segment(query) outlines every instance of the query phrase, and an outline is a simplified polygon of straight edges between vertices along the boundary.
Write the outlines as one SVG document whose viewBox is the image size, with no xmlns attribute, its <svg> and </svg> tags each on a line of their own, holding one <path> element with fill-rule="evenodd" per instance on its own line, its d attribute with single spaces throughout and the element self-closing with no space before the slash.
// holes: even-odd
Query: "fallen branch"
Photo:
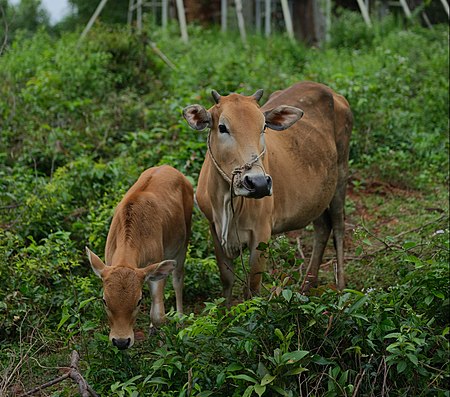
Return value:
<svg viewBox="0 0 450 397">
<path fill-rule="evenodd" d="M 428 226 L 439 222 L 442 220 L 446 219 L 448 217 L 445 215 L 443 215 L 438 218 L 434 220 L 428 222 L 420 226 L 400 233 L 393 237 L 394 238 L 398 238 L 406 234 L 407 234 L 419 231 Z"/>
<path fill-rule="evenodd" d="M 403 249 L 401 245 L 395 244 L 390 244 L 381 238 L 370 232 L 363 224 L 362 227 L 368 235 L 369 235 L 379 242 L 383 244 L 383 246 L 374 250 L 358 256 L 345 255 L 347 259 L 361 259 L 367 257 L 373 256 L 383 251 L 388 250 L 399 249 Z M 402 232 L 396 235 L 391 237 L 392 240 L 396 240 L 405 235 L 411 233 L 417 232 L 433 224 L 436 224 L 445 219 L 446 219 L 446 215 L 443 215 L 438 218 L 434 220 L 428 222 L 418 227 L 413 228 Z M 413 247 L 414 248 L 420 245 L 420 244 Z M 408 249 L 404 250 L 408 252 Z"/>
<path fill-rule="evenodd" d="M 73 350 L 71 356 L 71 362 L 70 367 L 64 369 L 67 371 L 65 374 L 46 383 L 34 388 L 23 394 L 20 397 L 30 396 L 46 388 L 54 385 L 68 378 L 72 379 L 76 383 L 78 384 L 78 388 L 79 392 L 82 397 L 99 397 L 99 396 L 86 381 L 79 371 L 78 364 L 80 357 L 77 351 Z"/>
</svg>

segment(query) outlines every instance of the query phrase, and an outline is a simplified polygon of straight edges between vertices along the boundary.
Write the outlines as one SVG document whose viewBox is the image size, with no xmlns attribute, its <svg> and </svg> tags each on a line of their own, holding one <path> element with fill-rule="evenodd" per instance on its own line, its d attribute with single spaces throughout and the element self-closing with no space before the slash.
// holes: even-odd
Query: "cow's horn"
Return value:
<svg viewBox="0 0 450 397">
<path fill-rule="evenodd" d="M 212 90 L 211 93 L 214 100 L 216 104 L 218 104 L 220 100 L 221 96 L 220 95 L 216 90 Z"/>
<path fill-rule="evenodd" d="M 258 103 L 259 101 L 263 95 L 264 91 L 263 89 L 260 89 L 258 90 L 252 95 L 255 99 Z"/>
</svg>

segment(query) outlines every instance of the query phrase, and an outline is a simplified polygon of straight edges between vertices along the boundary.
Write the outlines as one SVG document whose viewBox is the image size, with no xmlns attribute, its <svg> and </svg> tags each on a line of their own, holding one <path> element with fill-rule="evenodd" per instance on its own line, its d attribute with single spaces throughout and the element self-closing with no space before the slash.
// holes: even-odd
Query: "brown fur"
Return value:
<svg viewBox="0 0 450 397">
<path fill-rule="evenodd" d="M 352 126 L 352 115 L 347 100 L 324 85 L 311 82 L 302 82 L 275 93 L 260 109 L 254 96 L 247 97 L 236 94 L 220 97 L 219 102 L 208 111 L 197 105 L 185 108 L 184 116 L 193 128 L 201 129 L 198 122 L 207 123 L 211 128 L 211 153 L 224 173 L 229 176 L 233 171 L 257 156 L 266 147 L 265 156 L 236 177 L 240 183 L 247 176 L 271 176 L 273 184 L 272 194 L 259 199 L 249 198 L 244 190 L 234 190 L 233 206 L 234 214 L 223 216 L 231 213 L 229 208 L 230 185 L 215 167 L 209 150 L 200 173 L 196 196 L 199 207 L 209 220 L 225 295 L 230 304 L 232 286 L 234 281 L 233 260 L 240 253 L 240 246 L 248 246 L 250 250 L 250 271 L 249 284 L 246 289 L 246 297 L 260 291 L 261 274 L 265 269 L 265 259 L 256 248 L 260 242 L 267 242 L 273 234 L 301 228 L 313 221 L 315 232 L 315 240 L 310 266 L 312 284 L 317 283 L 318 272 L 326 243 L 333 227 L 337 256 L 337 284 L 340 289 L 344 287 L 343 261 L 344 207 L 348 168 L 349 142 Z M 266 122 L 280 131 L 267 128 L 262 140 L 260 133 L 266 117 Z M 301 108 L 305 116 L 299 121 L 291 107 Z M 226 123 L 230 134 L 220 134 L 217 125 Z"/>
<path fill-rule="evenodd" d="M 104 298 L 111 328 L 110 339 L 119 348 L 131 347 L 134 341 L 133 328 L 142 294 L 143 282 L 148 280 L 152 295 L 151 319 L 154 326 L 159 326 L 164 319 L 165 313 L 163 300 L 165 279 L 170 272 L 174 271 L 173 281 L 176 297 L 177 311 L 182 314 L 182 289 L 184 273 L 183 266 L 190 232 L 193 203 L 193 189 L 188 180 L 177 170 L 169 166 L 161 166 L 148 169 L 142 173 L 138 180 L 129 190 L 116 208 L 107 239 L 105 251 L 106 265 L 93 253 L 87 249 L 91 264 L 96 274 L 102 278 L 104 290 Z"/>
</svg>

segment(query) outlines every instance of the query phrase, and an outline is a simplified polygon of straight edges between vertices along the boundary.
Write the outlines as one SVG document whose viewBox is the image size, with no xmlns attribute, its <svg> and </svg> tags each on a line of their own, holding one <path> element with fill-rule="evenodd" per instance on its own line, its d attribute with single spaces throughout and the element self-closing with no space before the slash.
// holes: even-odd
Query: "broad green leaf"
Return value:
<svg viewBox="0 0 450 397">
<path fill-rule="evenodd" d="M 366 295 L 362 292 L 357 290 L 351 289 L 345 289 L 341 292 L 347 293 L 348 292 L 362 297 Z"/>
<path fill-rule="evenodd" d="M 297 350 L 299 351 L 294 351 L 286 353 L 282 355 L 282 362 L 285 363 L 293 363 L 300 360 L 305 357 L 309 354 L 309 351 Z"/>
<path fill-rule="evenodd" d="M 418 359 L 417 356 L 416 356 L 412 354 L 406 354 L 406 355 L 411 362 L 416 366 L 417 366 L 419 362 L 418 363 Z"/>
<path fill-rule="evenodd" d="M 266 386 L 256 384 L 254 387 L 254 391 L 259 395 L 257 396 L 262 396 L 266 390 Z"/>
<path fill-rule="evenodd" d="M 164 385 L 168 385 L 169 384 L 164 378 L 160 377 L 153 377 L 148 380 L 147 383 L 152 384 Z"/>
<path fill-rule="evenodd" d="M 397 363 L 397 371 L 398 373 L 402 373 L 406 368 L 407 367 L 407 363 L 405 361 L 401 361 Z"/>
<path fill-rule="evenodd" d="M 264 386 L 271 383 L 271 382 L 277 377 L 269 374 L 267 374 L 262 378 L 261 382 L 261 386 Z"/>
<path fill-rule="evenodd" d="M 227 372 L 231 372 L 243 369 L 242 365 L 241 365 L 237 363 L 230 363 L 226 369 Z"/>
<path fill-rule="evenodd" d="M 243 374 L 239 374 L 237 375 L 229 375 L 228 378 L 244 380 L 254 383 L 258 383 L 257 380 L 247 375 Z"/>
<path fill-rule="evenodd" d="M 293 294 L 291 290 L 287 289 L 283 289 L 282 294 L 284 298 L 287 302 L 290 302 L 291 299 Z"/>
<path fill-rule="evenodd" d="M 384 339 L 393 338 L 397 338 L 401 336 L 401 333 L 391 333 L 389 334 L 384 336 Z"/>
<path fill-rule="evenodd" d="M 63 314 L 61 319 L 57 327 L 57 331 L 66 323 L 68 319 L 70 319 L 71 316 L 66 310 Z M 65 307 L 63 310 L 64 311 Z"/>
<path fill-rule="evenodd" d="M 90 302 L 96 299 L 95 297 L 90 297 L 92 298 L 89 298 L 80 302 L 79 306 L 79 310 L 80 310 L 84 307 Z"/>
<path fill-rule="evenodd" d="M 416 246 L 417 244 L 414 242 L 410 241 L 403 244 L 403 249 L 406 250 L 410 249 Z"/>
<path fill-rule="evenodd" d="M 367 294 L 359 299 L 351 306 L 347 309 L 347 313 L 350 314 L 354 311 L 358 310 L 368 299 L 369 298 Z"/>
<path fill-rule="evenodd" d="M 196 397 L 208 397 L 214 394 L 213 393 L 212 391 L 203 391 L 196 395 Z"/>
<path fill-rule="evenodd" d="M 221 372 L 217 375 L 216 380 L 216 385 L 220 387 L 224 382 L 226 377 L 225 373 L 223 372 Z"/>
<path fill-rule="evenodd" d="M 445 295 L 442 292 L 438 291 L 432 291 L 433 295 L 440 299 L 445 299 Z"/>
<path fill-rule="evenodd" d="M 252 393 L 254 390 L 254 386 L 248 386 L 244 393 L 243 393 L 242 397 L 250 397 Z"/>
</svg>

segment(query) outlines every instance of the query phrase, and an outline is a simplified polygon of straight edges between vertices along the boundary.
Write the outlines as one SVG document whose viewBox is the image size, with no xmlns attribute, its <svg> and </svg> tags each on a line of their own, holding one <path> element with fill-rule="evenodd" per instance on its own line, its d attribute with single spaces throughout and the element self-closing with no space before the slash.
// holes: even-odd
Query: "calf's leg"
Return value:
<svg viewBox="0 0 450 397">
<path fill-rule="evenodd" d="M 154 333 L 159 326 L 163 323 L 165 318 L 164 295 L 164 288 L 166 283 L 166 279 L 162 279 L 157 281 L 149 281 L 149 285 L 152 299 L 150 313 L 151 322 L 150 329 L 150 333 Z"/>
<path fill-rule="evenodd" d="M 176 303 L 176 309 L 180 316 L 183 312 L 183 298 L 184 276 L 184 265 L 186 253 L 186 247 L 183 247 L 180 252 L 176 257 L 177 264 L 173 272 L 173 277 L 172 282 L 175 293 Z"/>
</svg>

